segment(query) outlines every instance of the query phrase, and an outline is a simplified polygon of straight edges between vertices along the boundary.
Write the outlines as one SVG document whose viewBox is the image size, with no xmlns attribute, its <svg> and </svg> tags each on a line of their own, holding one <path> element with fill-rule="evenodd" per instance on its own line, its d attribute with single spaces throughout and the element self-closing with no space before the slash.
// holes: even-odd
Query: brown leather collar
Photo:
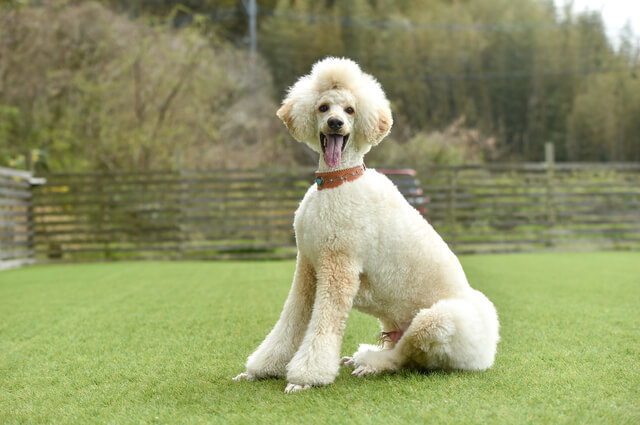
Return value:
<svg viewBox="0 0 640 425">
<path fill-rule="evenodd" d="M 315 172 L 316 178 L 317 190 L 333 188 L 337 187 L 346 182 L 355 180 L 363 175 L 367 167 L 363 163 L 362 165 L 346 169 L 328 172 Z"/>
</svg>

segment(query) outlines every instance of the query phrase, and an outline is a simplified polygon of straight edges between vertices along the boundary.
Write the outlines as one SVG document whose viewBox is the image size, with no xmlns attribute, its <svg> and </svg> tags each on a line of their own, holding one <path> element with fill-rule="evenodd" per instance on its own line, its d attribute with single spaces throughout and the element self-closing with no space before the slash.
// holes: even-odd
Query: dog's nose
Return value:
<svg viewBox="0 0 640 425">
<path fill-rule="evenodd" d="M 327 122 L 330 129 L 334 130 L 338 130 L 342 127 L 344 123 L 341 119 L 334 117 L 330 118 L 329 118 Z"/>
</svg>

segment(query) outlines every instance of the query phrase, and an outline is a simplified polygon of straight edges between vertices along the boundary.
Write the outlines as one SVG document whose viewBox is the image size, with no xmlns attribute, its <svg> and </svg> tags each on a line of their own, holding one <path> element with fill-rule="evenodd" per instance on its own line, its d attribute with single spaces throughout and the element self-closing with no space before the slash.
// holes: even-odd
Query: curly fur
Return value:
<svg viewBox="0 0 640 425">
<path fill-rule="evenodd" d="M 348 59 L 327 58 L 314 64 L 310 74 L 301 78 L 290 88 L 287 96 L 277 114 L 283 121 L 294 138 L 309 145 L 315 152 L 321 152 L 318 136 L 318 121 L 315 112 L 323 102 L 335 103 L 340 102 L 345 105 L 351 100 L 356 111 L 353 127 L 355 131 L 354 138 L 357 153 L 363 155 L 380 142 L 389 132 L 393 123 L 390 105 L 379 83 L 371 76 L 361 71 L 356 63 Z M 344 163 L 340 168 L 348 168 Z"/>
<path fill-rule="evenodd" d="M 292 287 L 279 320 L 264 341 L 247 360 L 246 372 L 236 376 L 235 380 L 287 376 L 287 393 L 333 382 L 341 364 L 355 367 L 353 375 L 358 377 L 403 368 L 484 370 L 493 364 L 499 338 L 497 313 L 492 303 L 481 293 L 470 287 L 459 261 L 430 225 L 404 198 L 388 178 L 369 168 L 362 177 L 333 189 L 318 191 L 314 185 L 310 187 L 296 212 L 294 224 L 298 249 L 297 262 Z M 389 103 L 379 83 L 349 59 L 327 58 L 315 64 L 310 74 L 301 78 L 289 91 L 277 113 L 295 138 L 320 153 L 318 170 L 332 170 L 348 168 L 362 163 L 364 155 L 387 135 L 393 123 Z M 347 317 L 352 307 L 378 318 L 385 338 L 382 346 L 362 345 L 353 356 L 340 359 L 342 337 Z M 337 132 L 346 142 L 337 164 L 329 166 L 319 135 L 330 130 Z M 340 119 L 341 125 L 338 130 L 328 124 L 330 119 Z"/>
</svg>

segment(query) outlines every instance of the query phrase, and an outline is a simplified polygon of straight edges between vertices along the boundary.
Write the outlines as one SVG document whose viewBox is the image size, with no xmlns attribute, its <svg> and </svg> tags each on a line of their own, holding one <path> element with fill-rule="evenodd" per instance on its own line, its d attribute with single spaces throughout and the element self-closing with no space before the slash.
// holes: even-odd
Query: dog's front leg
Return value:
<svg viewBox="0 0 640 425">
<path fill-rule="evenodd" d="M 288 385 L 285 390 L 287 393 L 304 389 L 314 386 L 326 385 L 333 382 L 338 373 L 339 367 L 342 338 L 347 318 L 359 286 L 359 270 L 353 259 L 343 254 L 332 253 L 321 257 L 317 272 L 317 287 L 313 311 L 305 337 L 299 349 L 287 367 L 287 375 Z"/>
<path fill-rule="evenodd" d="M 310 319 L 316 290 L 316 274 L 312 265 L 304 255 L 299 253 L 292 286 L 280 317 L 274 328 L 256 350 L 249 356 L 246 366 L 246 372 L 236 376 L 233 380 L 251 380 L 258 378 L 284 376 L 286 372 L 286 366 L 294 355 L 304 336 L 304 332 Z"/>
</svg>

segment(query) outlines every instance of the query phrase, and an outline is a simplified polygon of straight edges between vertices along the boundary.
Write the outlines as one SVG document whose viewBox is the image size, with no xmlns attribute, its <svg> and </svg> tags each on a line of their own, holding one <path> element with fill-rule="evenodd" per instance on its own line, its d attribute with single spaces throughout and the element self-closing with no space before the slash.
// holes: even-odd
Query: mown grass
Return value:
<svg viewBox="0 0 640 425">
<path fill-rule="evenodd" d="M 291 423 L 357 423 L 525 424 L 529 423 L 640 424 L 640 253 L 527 254 L 462 257 L 471 284 L 485 292 L 496 303 L 501 319 L 502 337 L 495 366 L 487 372 L 421 373 L 411 371 L 356 380 L 344 369 L 333 385 L 285 396 L 284 379 L 234 383 L 231 378 L 243 370 L 243 362 L 276 322 L 291 280 L 294 262 L 124 263 L 37 266 L 0 273 L 0 423 L 120 424 Z M 378 330 L 376 320 L 353 311 L 349 319 L 342 354 L 351 354 L 361 342 L 374 343 Z"/>
</svg>

